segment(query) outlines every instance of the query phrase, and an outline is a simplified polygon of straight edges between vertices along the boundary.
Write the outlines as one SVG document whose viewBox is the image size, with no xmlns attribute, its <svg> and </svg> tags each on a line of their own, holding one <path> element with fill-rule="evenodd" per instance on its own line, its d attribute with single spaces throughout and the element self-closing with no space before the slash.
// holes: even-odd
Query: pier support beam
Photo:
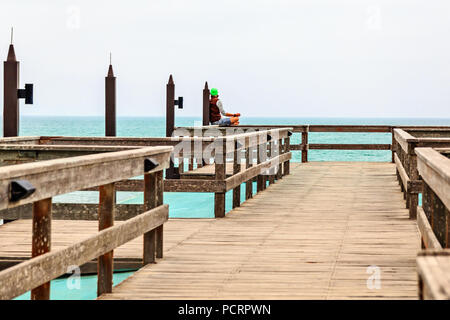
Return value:
<svg viewBox="0 0 450 320">
<path fill-rule="evenodd" d="M 32 220 L 32 257 L 36 257 L 51 251 L 51 222 L 52 218 L 51 216 L 52 198 L 46 199 L 34 202 L 32 212 L 33 215 Z M 47 282 L 38 287 L 31 290 L 31 300 L 50 300 L 50 282 Z"/>
<path fill-rule="evenodd" d="M 115 207 L 116 202 L 115 197 L 116 193 L 114 183 L 104 185 L 99 187 L 99 197 L 100 197 L 98 213 L 99 225 L 99 231 L 106 229 L 114 225 Z M 98 257 L 98 271 L 97 294 L 99 296 L 105 293 L 111 293 L 113 285 L 113 272 L 114 268 L 113 263 L 113 251 L 110 251 L 101 256 Z"/>
</svg>

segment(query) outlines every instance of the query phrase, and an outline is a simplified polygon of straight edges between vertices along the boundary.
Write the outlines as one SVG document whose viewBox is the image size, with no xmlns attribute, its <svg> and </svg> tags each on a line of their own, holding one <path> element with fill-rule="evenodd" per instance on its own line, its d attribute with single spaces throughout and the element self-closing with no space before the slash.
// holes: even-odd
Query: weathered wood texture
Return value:
<svg viewBox="0 0 450 320">
<path fill-rule="evenodd" d="M 10 299 L 24 293 L 66 273 L 69 266 L 77 265 L 81 265 L 112 250 L 141 235 L 162 225 L 168 218 L 168 205 L 163 205 L 158 207 L 126 221 L 123 224 L 108 228 L 82 241 L 58 251 L 50 252 L 37 256 L 32 259 L 4 270 L 0 272 L 0 299 Z"/>
<path fill-rule="evenodd" d="M 31 254 L 31 229 L 32 225 L 31 220 L 18 220 L 0 226 L 0 270 L 4 269 L 29 259 Z M 90 221 L 52 220 L 52 252 L 58 251 L 98 233 L 98 221 Z M 189 237 L 199 229 L 208 224 L 213 219 L 170 219 L 164 226 L 165 235 L 164 240 L 165 251 L 171 250 L 174 246 L 178 245 L 181 241 Z M 114 270 L 117 271 L 127 269 L 137 269 L 142 266 L 143 236 L 139 237 L 119 247 L 114 250 Z M 81 274 L 93 274 L 97 273 L 97 258 L 81 266 Z M 120 225 L 124 223 L 123 221 L 115 221 L 115 225 Z"/>
<path fill-rule="evenodd" d="M 450 250 L 446 249 L 447 250 L 430 250 L 422 251 L 417 258 L 417 269 L 419 277 L 419 298 L 426 300 L 450 300 Z"/>
<path fill-rule="evenodd" d="M 152 170 L 158 171 L 167 167 L 168 163 L 168 158 L 172 149 L 171 147 L 149 147 L 134 150 L 113 152 L 76 157 L 51 160 L 42 162 L 30 163 L 0 168 L 0 209 L 12 208 L 18 206 L 58 195 L 134 177 L 144 174 L 144 160 L 147 158 L 153 158 L 159 165 Z M 13 180 L 28 180 L 37 190 L 27 198 L 15 202 L 9 201 L 9 194 L 10 182 Z"/>
<path fill-rule="evenodd" d="M 157 264 L 145 267 L 113 289 L 113 294 L 101 295 L 101 299 L 339 299 L 412 299 L 417 298 L 417 277 L 415 265 L 416 254 L 420 248 L 420 239 L 415 221 L 409 220 L 400 191 L 395 180 L 395 166 L 391 163 L 354 163 L 320 163 L 292 164 L 291 174 L 230 212 L 224 219 L 216 219 L 201 227 L 165 254 L 165 258 Z M 371 276 L 374 269 L 380 272 L 381 288 L 372 288 Z"/>
<path fill-rule="evenodd" d="M 416 152 L 418 157 L 418 169 L 424 182 L 423 205 L 424 215 L 428 221 L 434 234 L 441 245 L 445 248 L 450 247 L 450 163 L 450 159 L 441 154 L 437 150 L 430 148 L 416 148 Z"/>
</svg>

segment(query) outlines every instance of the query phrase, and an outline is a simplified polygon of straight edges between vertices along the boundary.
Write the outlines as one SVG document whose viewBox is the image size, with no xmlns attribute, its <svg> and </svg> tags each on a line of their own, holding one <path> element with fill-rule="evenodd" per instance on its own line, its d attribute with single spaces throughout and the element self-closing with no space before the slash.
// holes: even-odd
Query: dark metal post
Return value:
<svg viewBox="0 0 450 320">
<path fill-rule="evenodd" d="M 3 137 L 11 137 L 18 136 L 19 132 L 19 102 L 18 98 L 19 80 L 19 63 L 16 59 L 13 43 L 9 47 L 7 59 L 4 63 L 4 99 L 3 122 Z"/>
<path fill-rule="evenodd" d="M 174 131 L 175 119 L 175 87 L 172 75 L 170 75 L 169 80 L 166 86 L 166 137 L 171 137 Z M 175 177 L 175 170 L 173 162 L 171 158 L 170 165 L 168 169 L 166 169 L 166 178 L 171 179 Z"/>
<path fill-rule="evenodd" d="M 32 212 L 32 258 L 50 252 L 51 248 L 51 225 L 52 215 L 51 211 L 52 205 L 52 198 L 41 200 L 33 203 Z M 47 282 L 32 290 L 31 291 L 31 300 L 50 300 L 50 282 Z"/>
<path fill-rule="evenodd" d="M 209 115 L 210 93 L 207 82 L 205 82 L 205 86 L 203 90 L 203 121 L 202 125 L 205 126 L 209 125 Z"/>
<path fill-rule="evenodd" d="M 166 87 L 166 137 L 171 137 L 173 133 L 174 129 L 174 124 L 175 119 L 174 115 L 175 111 L 174 109 L 175 103 L 175 86 L 174 84 L 172 75 L 170 75 L 168 83 Z"/>
<path fill-rule="evenodd" d="M 105 77 L 105 136 L 116 136 L 116 78 L 114 75 L 112 66 L 110 63 L 109 67 L 107 77 Z"/>
</svg>

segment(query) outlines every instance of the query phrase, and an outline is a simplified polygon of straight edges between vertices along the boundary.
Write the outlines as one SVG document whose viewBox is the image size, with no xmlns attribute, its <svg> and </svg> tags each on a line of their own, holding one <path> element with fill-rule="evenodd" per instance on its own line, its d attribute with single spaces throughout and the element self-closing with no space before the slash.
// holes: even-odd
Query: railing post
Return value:
<svg viewBox="0 0 450 320">
<path fill-rule="evenodd" d="M 392 142 L 391 145 L 391 155 L 392 157 L 391 162 L 393 163 L 395 162 L 394 158 L 394 154 L 396 151 L 396 141 L 394 135 L 394 128 L 396 128 L 392 126 L 391 129 Z"/>
<path fill-rule="evenodd" d="M 209 103 L 210 93 L 207 82 L 205 82 L 205 86 L 203 90 L 203 117 L 202 122 L 203 126 L 208 126 L 209 124 Z"/>
<path fill-rule="evenodd" d="M 262 141 L 262 136 L 263 135 L 259 134 L 257 136 L 257 142 L 256 146 L 257 150 L 257 164 L 260 164 L 262 161 L 262 154 L 267 151 L 266 150 L 265 145 Z M 264 181 L 265 183 L 264 176 L 260 173 L 261 174 L 257 175 L 257 192 L 260 192 L 264 190 L 263 187 Z"/>
<path fill-rule="evenodd" d="M 215 181 L 224 181 L 226 178 L 226 137 L 220 137 L 215 139 Z M 225 217 L 225 192 L 215 192 L 215 218 L 220 218 Z"/>
<path fill-rule="evenodd" d="M 50 252 L 51 248 L 51 229 L 52 213 L 51 215 L 52 201 L 51 197 L 33 203 L 32 212 L 32 258 Z M 50 282 L 47 282 L 38 287 L 31 290 L 31 300 L 50 300 Z"/>
<path fill-rule="evenodd" d="M 281 156 L 283 152 L 282 151 L 282 138 L 280 138 L 277 142 L 277 156 Z M 282 162 L 280 161 L 279 163 L 277 172 L 276 177 L 278 180 L 281 179 L 282 179 Z"/>
<path fill-rule="evenodd" d="M 302 163 L 304 163 L 308 162 L 308 138 L 309 126 L 305 126 L 304 129 L 304 130 L 302 133 Z"/>
<path fill-rule="evenodd" d="M 416 143 L 409 143 L 408 150 L 408 175 L 411 182 L 415 182 L 415 181 L 419 180 L 419 175 L 417 165 L 417 157 L 414 150 L 417 145 Z M 417 215 L 418 198 L 418 194 L 416 190 L 408 190 L 409 208 L 409 215 L 410 219 L 415 219 Z"/>
<path fill-rule="evenodd" d="M 157 181 L 156 172 L 144 174 L 144 211 L 150 210 L 156 207 L 157 199 Z M 143 266 L 155 262 L 156 244 L 156 230 L 154 229 L 145 233 L 143 239 Z"/>
<path fill-rule="evenodd" d="M 252 167 L 253 161 L 253 147 L 250 146 L 251 142 L 251 137 L 247 137 L 245 142 L 247 146 L 246 149 L 246 169 L 248 169 Z M 246 183 L 246 194 L 245 199 L 247 200 L 251 198 L 252 198 L 253 190 L 253 185 L 252 178 L 250 178 Z"/>
<path fill-rule="evenodd" d="M 268 157 L 270 161 L 275 155 L 275 141 L 273 138 L 268 144 Z M 274 167 L 271 167 L 269 171 L 268 170 L 269 176 L 268 175 L 269 185 L 274 184 L 275 182 L 275 178 Z"/>
<path fill-rule="evenodd" d="M 116 202 L 115 197 L 115 186 L 113 182 L 99 187 L 99 206 L 98 211 L 99 227 L 99 231 L 106 229 L 114 225 L 115 205 Z M 113 262 L 113 251 L 110 251 L 101 256 L 98 257 L 98 271 L 97 294 L 99 296 L 105 293 L 111 293 L 113 285 L 113 273 L 114 269 Z"/>
<path fill-rule="evenodd" d="M 286 153 L 290 152 L 290 137 L 288 136 L 284 139 L 284 143 L 285 147 L 284 153 Z M 289 175 L 290 171 L 290 162 L 289 160 L 284 162 L 284 175 Z"/>
<path fill-rule="evenodd" d="M 237 173 L 241 172 L 241 150 L 238 150 L 238 142 L 236 139 L 234 142 L 233 164 L 233 175 L 237 174 Z M 233 200 L 232 207 L 235 208 L 240 206 L 240 199 L 241 189 L 240 185 L 233 189 Z"/>
<path fill-rule="evenodd" d="M 155 173 L 156 179 L 156 207 L 163 205 L 163 172 L 162 170 Z M 163 229 L 164 225 L 162 223 L 162 225 L 156 228 L 156 258 L 163 258 Z"/>
</svg>

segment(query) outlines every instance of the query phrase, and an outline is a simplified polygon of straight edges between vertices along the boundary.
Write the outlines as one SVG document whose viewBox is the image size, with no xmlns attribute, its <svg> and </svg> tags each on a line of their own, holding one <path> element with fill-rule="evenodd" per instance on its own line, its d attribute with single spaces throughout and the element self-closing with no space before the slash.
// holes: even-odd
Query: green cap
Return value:
<svg viewBox="0 0 450 320">
<path fill-rule="evenodd" d="M 212 88 L 210 91 L 211 96 L 217 96 L 218 94 L 218 90 L 216 88 Z"/>
</svg>

